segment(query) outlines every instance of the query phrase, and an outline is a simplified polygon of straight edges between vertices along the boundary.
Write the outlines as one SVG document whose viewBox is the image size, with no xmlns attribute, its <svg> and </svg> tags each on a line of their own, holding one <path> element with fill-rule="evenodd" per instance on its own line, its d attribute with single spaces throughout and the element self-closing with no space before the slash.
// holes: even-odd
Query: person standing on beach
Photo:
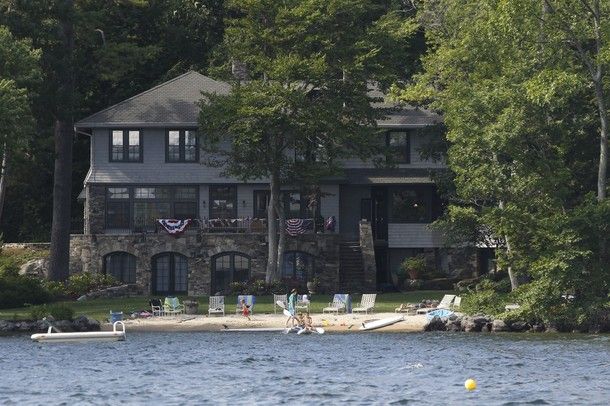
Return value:
<svg viewBox="0 0 610 406">
<path fill-rule="evenodd" d="M 292 327 L 296 326 L 295 325 L 296 320 L 295 316 L 296 312 L 297 294 L 297 290 L 296 289 L 292 289 L 290 295 L 288 299 L 288 309 L 287 309 L 290 314 L 286 322 L 286 327 L 288 327 L 288 323 L 292 320 Z"/>
<path fill-rule="evenodd" d="M 242 315 L 246 317 L 247 317 L 248 320 L 251 320 L 249 316 L 250 314 L 249 304 L 248 306 L 243 298 L 241 301 L 242 311 Z"/>
</svg>

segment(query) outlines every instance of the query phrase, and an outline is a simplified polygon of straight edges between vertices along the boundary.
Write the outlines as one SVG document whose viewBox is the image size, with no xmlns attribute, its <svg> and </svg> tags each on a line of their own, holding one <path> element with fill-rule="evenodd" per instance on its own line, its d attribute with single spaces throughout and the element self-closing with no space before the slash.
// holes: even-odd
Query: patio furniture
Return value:
<svg viewBox="0 0 610 406">
<path fill-rule="evenodd" d="M 153 317 L 156 316 L 163 316 L 163 305 L 160 299 L 154 298 L 149 301 L 149 305 L 151 306 L 151 310 Z"/>
<path fill-rule="evenodd" d="M 224 296 L 210 296 L 209 299 L 209 308 L 208 313 L 211 317 L 212 314 L 220 314 L 225 315 L 225 311 Z"/>
<path fill-rule="evenodd" d="M 339 312 L 347 313 L 347 307 L 349 296 L 348 294 L 335 294 L 333 297 L 333 301 L 329 303 L 328 307 L 323 308 L 323 313 L 329 312 L 330 313 L 335 313 L 338 315 Z"/>
<path fill-rule="evenodd" d="M 308 295 L 298 295 L 297 298 L 297 302 L 295 307 L 295 311 L 299 312 L 300 311 L 304 311 L 308 313 L 309 313 L 310 309 L 310 301 Z"/>
<path fill-rule="evenodd" d="M 163 313 L 168 316 L 182 314 L 186 311 L 184 307 L 179 301 L 178 297 L 166 297 L 164 302 L 163 309 Z"/>
<path fill-rule="evenodd" d="M 417 310 L 420 306 L 418 305 L 410 303 L 405 304 L 403 303 L 397 308 L 395 308 L 395 313 L 406 313 L 407 315 L 411 314 L 415 315 Z"/>
<path fill-rule="evenodd" d="M 520 308 L 520 305 L 518 304 L 509 304 L 505 306 L 505 311 L 511 311 L 516 310 Z"/>
<path fill-rule="evenodd" d="M 418 309 L 415 314 L 426 314 L 431 311 L 438 309 L 450 309 L 454 300 L 456 296 L 457 295 L 444 295 L 444 296 L 436 307 L 422 308 Z"/>
<path fill-rule="evenodd" d="M 376 299 L 376 294 L 363 294 L 360 302 L 359 306 L 352 309 L 352 312 L 356 313 L 357 312 L 363 312 L 367 315 L 369 311 L 373 311 Z"/>
<path fill-rule="evenodd" d="M 251 295 L 240 295 L 237 297 L 236 314 L 239 314 L 243 311 L 241 301 L 244 300 L 246 305 L 249 306 L 250 313 L 252 316 L 255 302 L 255 296 Z"/>
<path fill-rule="evenodd" d="M 454 309 L 459 309 L 461 306 L 461 298 L 460 296 L 456 296 L 452 304 L 451 309 L 456 310 Z"/>
<path fill-rule="evenodd" d="M 273 296 L 274 314 L 277 314 L 277 308 L 281 306 L 276 305 L 278 304 L 276 303 L 278 302 L 284 303 L 284 308 L 287 308 L 287 294 L 279 295 L 274 294 Z"/>
</svg>

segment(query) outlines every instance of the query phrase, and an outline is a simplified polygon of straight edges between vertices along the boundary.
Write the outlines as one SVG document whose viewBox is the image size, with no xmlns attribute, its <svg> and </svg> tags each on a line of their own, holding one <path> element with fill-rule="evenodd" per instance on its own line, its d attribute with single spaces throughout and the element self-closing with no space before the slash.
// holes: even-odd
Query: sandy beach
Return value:
<svg viewBox="0 0 610 406">
<path fill-rule="evenodd" d="M 229 329 L 258 328 L 280 328 L 285 327 L 286 317 L 282 315 L 268 314 L 253 314 L 250 321 L 241 315 L 214 316 L 200 315 L 181 315 L 169 317 L 156 317 L 124 320 L 127 331 L 219 331 Z M 395 313 L 376 313 L 367 315 L 359 314 L 342 314 L 338 315 L 330 314 L 313 314 L 312 317 L 314 326 L 323 328 L 328 332 L 360 332 L 361 322 L 397 316 Z M 374 330 L 380 332 L 422 332 L 426 322 L 425 315 L 409 316 L 404 315 L 404 320 L 389 326 Z M 111 330 L 112 326 L 108 323 L 102 325 L 102 330 Z"/>
</svg>

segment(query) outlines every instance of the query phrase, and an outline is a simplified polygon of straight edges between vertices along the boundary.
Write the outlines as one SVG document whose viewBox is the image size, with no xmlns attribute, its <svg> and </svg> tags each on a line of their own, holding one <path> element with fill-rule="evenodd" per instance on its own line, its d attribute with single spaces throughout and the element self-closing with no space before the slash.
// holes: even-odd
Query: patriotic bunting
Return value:
<svg viewBox="0 0 610 406">
<path fill-rule="evenodd" d="M 173 235 L 178 235 L 184 232 L 187 227 L 190 223 L 191 219 L 182 220 L 168 219 L 159 219 L 158 221 L 161 225 L 167 232 L 168 234 Z"/>
</svg>

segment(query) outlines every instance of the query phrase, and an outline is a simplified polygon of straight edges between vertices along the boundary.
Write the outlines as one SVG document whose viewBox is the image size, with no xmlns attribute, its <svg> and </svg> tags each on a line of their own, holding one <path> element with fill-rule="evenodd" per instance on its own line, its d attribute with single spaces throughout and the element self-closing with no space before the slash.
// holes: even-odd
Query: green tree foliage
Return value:
<svg viewBox="0 0 610 406">
<path fill-rule="evenodd" d="M 280 185 L 314 185 L 322 174 L 330 173 L 337 168 L 337 159 L 348 154 L 370 155 L 377 142 L 374 123 L 380 112 L 372 108 L 368 90 L 369 81 L 376 81 L 382 85 L 405 74 L 410 39 L 417 27 L 410 19 L 405 19 L 383 2 L 372 1 L 322 0 L 292 1 L 250 0 L 229 2 L 230 9 L 223 46 L 229 61 L 246 65 L 249 78 L 247 82 L 236 84 L 229 95 L 208 94 L 201 106 L 200 126 L 205 135 L 205 149 L 216 157 L 216 164 L 223 165 L 227 174 L 241 179 L 269 181 L 271 193 L 268 215 L 269 243 L 267 282 L 277 279 L 283 253 L 283 210 L 279 201 Z M 279 244 L 277 240 L 276 218 L 280 219 Z"/>
<path fill-rule="evenodd" d="M 513 274 L 512 284 L 523 312 L 538 318 L 550 307 L 564 311 L 581 306 L 597 306 L 607 299 L 609 267 L 607 259 L 607 225 L 610 221 L 604 198 L 595 205 L 587 193 L 595 190 L 600 177 L 591 162 L 597 161 L 601 122 L 599 111 L 599 93 L 584 60 L 597 61 L 604 52 L 608 30 L 604 27 L 597 48 L 594 18 L 586 5 L 601 6 L 598 1 L 518 1 L 480 0 L 467 3 L 440 0 L 423 2 L 418 16 L 426 29 L 427 41 L 432 51 L 423 58 L 424 71 L 401 93 L 402 99 L 423 103 L 443 113 L 448 131 L 448 162 L 455 175 L 456 192 L 443 223 L 450 229 L 461 232 L 472 242 L 494 239 L 499 245 L 499 265 Z M 560 19 L 568 10 L 573 11 L 568 29 Z M 574 301 L 567 303 L 561 296 L 567 292 L 578 292 Z M 608 28 L 608 10 L 603 9 L 600 24 Z M 577 48 L 577 42 L 588 43 L 585 58 Z M 516 290 L 518 277 L 528 283 Z M 578 31 L 578 39 L 570 38 L 572 28 Z M 602 77 L 606 75 L 602 62 Z"/>
</svg>

